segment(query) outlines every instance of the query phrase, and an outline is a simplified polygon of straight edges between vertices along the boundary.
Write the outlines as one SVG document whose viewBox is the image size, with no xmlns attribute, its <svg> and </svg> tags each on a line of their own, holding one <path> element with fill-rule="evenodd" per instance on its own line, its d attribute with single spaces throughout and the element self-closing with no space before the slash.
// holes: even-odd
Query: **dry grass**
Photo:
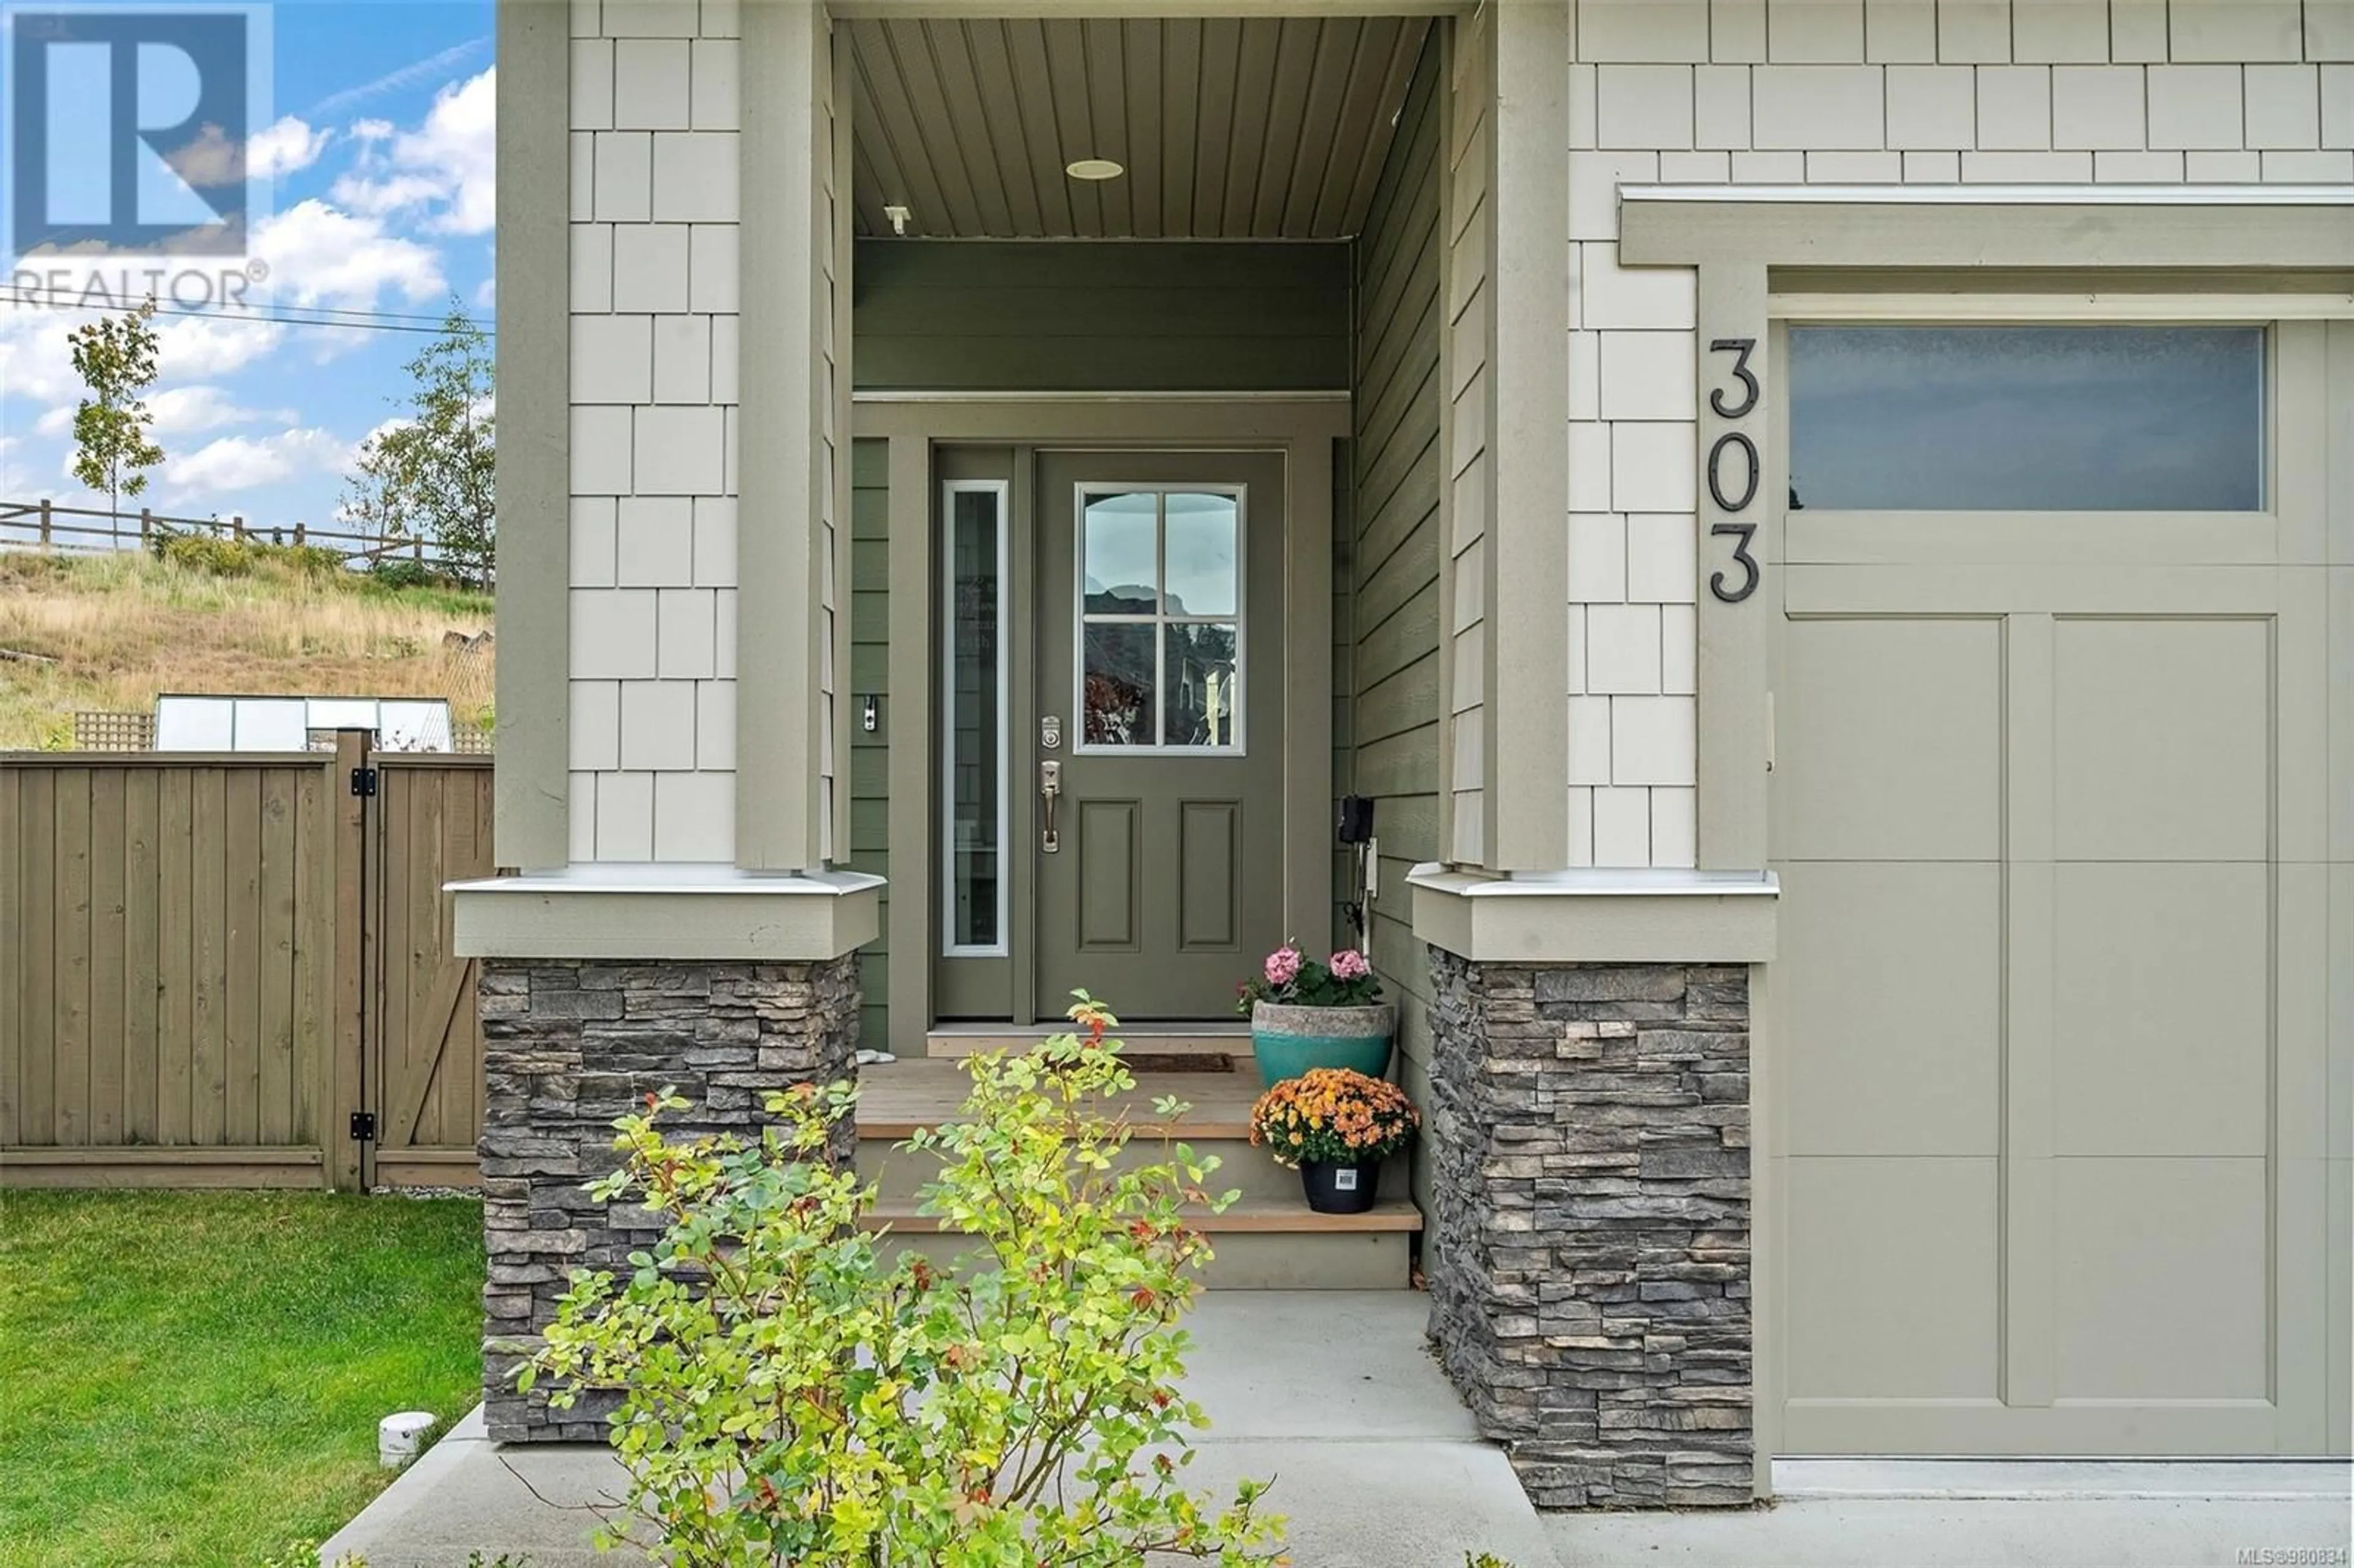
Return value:
<svg viewBox="0 0 2354 1568">
<path fill-rule="evenodd" d="M 136 555 L 66 557 L 0 553 L 0 648 L 56 659 L 55 664 L 0 660 L 0 750 L 54 748 L 70 745 L 73 711 L 150 711 L 159 692 L 446 697 L 461 722 L 486 719 L 493 689 L 492 654 L 444 652 L 445 632 L 480 632 L 493 622 L 489 597 L 437 588 L 388 589 L 351 574 L 308 575 L 265 562 L 251 576 L 222 577 Z"/>
</svg>

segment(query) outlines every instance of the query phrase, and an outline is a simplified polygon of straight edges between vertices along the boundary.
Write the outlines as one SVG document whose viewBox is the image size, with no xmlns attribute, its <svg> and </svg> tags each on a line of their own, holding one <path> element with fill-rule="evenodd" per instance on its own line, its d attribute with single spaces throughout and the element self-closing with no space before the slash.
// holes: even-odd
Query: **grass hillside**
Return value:
<svg viewBox="0 0 2354 1568">
<path fill-rule="evenodd" d="M 0 751 L 70 748 L 75 710 L 151 712 L 157 693 L 446 697 L 460 722 L 487 723 L 493 684 L 492 652 L 445 651 L 445 632 L 478 633 L 493 624 L 489 596 L 434 586 L 398 587 L 323 562 L 316 552 L 216 546 L 167 559 L 133 554 L 67 557 L 0 551 Z"/>
</svg>

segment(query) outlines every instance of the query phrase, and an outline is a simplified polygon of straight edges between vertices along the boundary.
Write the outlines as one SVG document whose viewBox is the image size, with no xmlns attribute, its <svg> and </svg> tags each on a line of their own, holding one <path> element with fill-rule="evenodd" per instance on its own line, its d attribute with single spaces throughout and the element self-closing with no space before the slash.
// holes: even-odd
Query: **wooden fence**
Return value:
<svg viewBox="0 0 2354 1568">
<path fill-rule="evenodd" d="M 46 499 L 36 502 L 0 502 L 0 548 L 100 553 L 146 548 L 161 535 L 206 535 L 235 541 L 315 546 L 336 550 L 350 567 L 364 567 L 390 557 L 405 556 L 419 563 L 438 563 L 440 553 L 418 537 L 356 534 L 314 529 L 299 521 L 290 525 L 249 526 L 243 516 L 193 518 L 163 515 L 144 507 L 135 512 L 60 506 Z"/>
<path fill-rule="evenodd" d="M 343 732 L 334 754 L 21 754 L 0 758 L 0 1185 L 362 1186 L 471 1183 L 482 1107 L 481 1045 L 472 964 L 452 955 L 447 881 L 491 874 L 489 758 L 368 752 L 365 732 Z"/>
</svg>

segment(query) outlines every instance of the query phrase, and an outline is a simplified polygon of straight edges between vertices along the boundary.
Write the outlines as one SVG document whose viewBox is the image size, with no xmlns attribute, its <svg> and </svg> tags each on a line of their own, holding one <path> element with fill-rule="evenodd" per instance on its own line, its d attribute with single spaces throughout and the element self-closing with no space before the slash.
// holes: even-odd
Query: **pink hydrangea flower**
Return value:
<svg viewBox="0 0 2354 1568">
<path fill-rule="evenodd" d="M 1278 948 L 1267 959 L 1265 966 L 1266 978 L 1269 984 L 1278 986 L 1290 984 L 1299 975 L 1303 961 L 1302 955 L 1295 948 L 1287 945 Z"/>
<path fill-rule="evenodd" d="M 1338 979 L 1346 980 L 1363 978 L 1370 972 L 1369 963 L 1362 953 L 1354 949 L 1343 949 L 1333 954 L 1329 966 L 1333 975 Z"/>
</svg>

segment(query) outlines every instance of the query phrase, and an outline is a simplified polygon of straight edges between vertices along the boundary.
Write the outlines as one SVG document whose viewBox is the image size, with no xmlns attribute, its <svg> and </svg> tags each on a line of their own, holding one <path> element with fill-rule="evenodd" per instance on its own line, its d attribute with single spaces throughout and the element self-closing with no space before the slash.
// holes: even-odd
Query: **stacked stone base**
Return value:
<svg viewBox="0 0 2354 1568">
<path fill-rule="evenodd" d="M 494 1441 L 603 1441 L 617 1394 L 585 1393 L 569 1409 L 550 1409 L 545 1383 L 525 1396 L 515 1392 L 515 1372 L 537 1349 L 576 1269 L 614 1269 L 660 1236 L 658 1217 L 634 1205 L 596 1202 L 585 1189 L 617 1167 L 612 1122 L 667 1086 L 689 1103 L 663 1124 L 674 1138 L 727 1132 L 749 1139 L 769 1122 L 764 1097 L 793 1084 L 837 1082 L 854 1077 L 860 1000 L 855 954 L 824 963 L 772 964 L 482 959 L 479 987 L 484 1031 L 485 1118 L 480 1149 L 488 1258 L 483 1348 L 486 1425 Z M 840 1154 L 847 1159 L 855 1128 L 843 1126 Z"/>
<path fill-rule="evenodd" d="M 1434 1334 L 1447 1372 L 1490 1437 L 1503 1443 L 1532 1500 L 1544 1509 L 1747 1506 L 1754 1498 L 1747 977 L 1744 967 L 1689 965 L 1481 966 L 1433 948 L 1431 1110 L 1426 1133 L 1434 1195 L 1426 1255 Z"/>
</svg>

